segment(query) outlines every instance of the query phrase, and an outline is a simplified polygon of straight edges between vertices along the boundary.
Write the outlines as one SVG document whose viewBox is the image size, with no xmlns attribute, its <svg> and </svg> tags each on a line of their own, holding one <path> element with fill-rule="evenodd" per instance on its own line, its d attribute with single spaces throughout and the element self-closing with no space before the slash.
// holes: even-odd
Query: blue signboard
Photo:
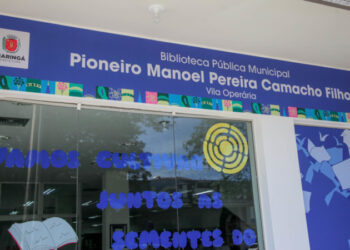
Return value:
<svg viewBox="0 0 350 250">
<path fill-rule="evenodd" d="M 240 112 L 247 112 L 345 122 L 350 121 L 350 105 L 350 72 L 346 71 L 220 51 L 157 41 L 75 28 L 0 15 L 0 34 L 1 38 L 0 59 L 0 88 L 60 95 L 76 96 L 157 104 Z"/>
</svg>

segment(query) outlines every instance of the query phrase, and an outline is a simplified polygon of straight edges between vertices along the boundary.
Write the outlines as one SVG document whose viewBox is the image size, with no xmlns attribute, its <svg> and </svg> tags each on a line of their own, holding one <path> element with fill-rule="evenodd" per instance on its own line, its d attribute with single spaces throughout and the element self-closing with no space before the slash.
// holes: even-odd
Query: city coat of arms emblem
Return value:
<svg viewBox="0 0 350 250">
<path fill-rule="evenodd" d="M 13 35 L 8 35 L 3 37 L 2 46 L 3 50 L 4 50 L 10 53 L 14 53 L 18 51 L 20 48 L 20 39 Z"/>
</svg>

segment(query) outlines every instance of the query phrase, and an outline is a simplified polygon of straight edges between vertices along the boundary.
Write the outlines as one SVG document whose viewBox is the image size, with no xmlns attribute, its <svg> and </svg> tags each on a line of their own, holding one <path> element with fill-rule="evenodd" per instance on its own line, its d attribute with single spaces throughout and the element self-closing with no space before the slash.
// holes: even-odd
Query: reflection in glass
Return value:
<svg viewBox="0 0 350 250">
<path fill-rule="evenodd" d="M 63 166 L 59 170 L 56 163 L 63 160 L 57 157 L 57 152 L 76 150 L 77 141 L 74 137 L 77 133 L 71 128 L 77 128 L 74 109 L 7 102 L 0 102 L 1 107 L 0 112 L 0 202 L 1 239 L 0 249 L 18 249 L 15 239 L 23 248 L 23 244 L 33 245 L 40 235 L 28 238 L 25 242 L 18 240 L 31 230 L 19 230 L 24 223 L 34 221 L 41 223 L 50 217 L 59 217 L 74 227 L 76 232 L 76 226 L 73 222 L 77 216 L 76 202 L 77 198 L 76 177 L 77 169 L 69 169 Z M 70 249 L 75 249 L 76 246 L 68 245 L 61 248 L 65 250 Z M 9 232 L 12 227 L 18 229 L 16 236 L 12 230 L 12 238 Z M 66 130 L 73 131 L 70 137 Z"/>
<path fill-rule="evenodd" d="M 251 133 L 249 123 L 187 118 L 175 118 L 175 142 L 176 146 L 175 150 L 177 154 L 181 154 L 190 159 L 197 154 L 203 161 L 203 168 L 195 174 L 191 171 L 181 170 L 177 171 L 178 185 L 178 190 L 184 194 L 184 207 L 179 210 L 179 226 L 180 230 L 188 231 L 194 229 L 193 227 L 201 232 L 207 230 L 211 231 L 218 228 L 222 231 L 225 246 L 232 249 L 246 249 L 248 244 L 233 242 L 232 231 L 237 230 L 243 232 L 247 229 L 250 229 L 257 233 L 257 222 L 254 208 L 253 189 L 251 177 L 251 160 L 249 160 L 253 154 L 253 148 L 251 142 L 248 143 L 249 149 L 248 159 L 245 164 L 242 160 L 244 153 L 244 144 L 248 139 L 248 133 Z M 220 194 L 220 199 L 223 205 L 216 209 L 207 209 L 205 206 L 201 208 L 200 203 L 203 203 L 203 197 L 211 199 L 212 204 L 214 204 L 215 194 Z M 242 162 L 243 169 L 238 169 L 236 173 L 232 174 L 227 174 L 222 171 L 225 162 L 233 163 L 232 166 L 238 166 Z M 213 146 L 216 155 L 204 155 L 203 148 L 207 146 L 204 144 L 206 140 Z M 217 157 L 221 162 L 220 168 L 216 169 L 209 165 L 207 157 Z M 211 131 L 216 137 L 207 137 Z M 240 157 L 240 146 L 243 149 Z M 227 127 L 227 132 L 221 130 Z M 231 129 L 237 132 L 231 133 Z"/>
<path fill-rule="evenodd" d="M 111 228 L 125 228 L 125 232 L 132 231 L 138 232 L 147 229 L 160 231 L 164 229 L 176 230 L 176 209 L 162 210 L 155 203 L 152 208 L 147 208 L 143 199 L 141 206 L 128 209 L 126 202 L 121 208 L 115 209 L 110 204 L 103 210 L 97 208 L 97 204 L 100 199 L 100 192 L 104 191 L 111 195 L 115 195 L 117 199 L 120 194 L 128 195 L 132 194 L 141 195 L 145 191 L 158 193 L 164 191 L 168 192 L 175 191 L 175 170 L 165 168 L 159 164 L 155 168 L 151 163 L 150 157 L 154 155 L 171 155 L 173 151 L 172 142 L 171 117 L 128 113 L 121 113 L 101 111 L 83 110 L 80 114 L 81 129 L 80 133 L 81 137 L 79 147 L 84 156 L 80 159 L 84 168 L 79 171 L 79 180 L 82 184 L 82 232 L 84 249 L 92 249 L 88 245 L 101 247 L 101 241 L 104 250 L 112 246 Z M 108 158 L 104 161 L 100 160 L 99 155 L 102 151 Z M 105 164 L 107 168 L 100 168 Z M 154 127 L 149 124 L 156 124 Z"/>
<path fill-rule="evenodd" d="M 256 186 L 252 140 L 251 124 L 246 122 L 193 118 L 186 118 L 158 115 L 85 109 L 79 111 L 69 108 L 38 105 L 21 105 L 5 102 L 2 107 L 7 107 L 0 111 L 0 116 L 8 117 L 12 114 L 28 120 L 25 125 L 0 124 L 0 148 L 6 148 L 6 155 L 15 149 L 19 149 L 25 158 L 30 149 L 42 154 L 39 162 L 30 167 L 9 167 L 5 159 L 0 162 L 0 216 L 1 244 L 0 249 L 16 249 L 13 241 L 6 230 L 15 222 L 20 223 L 33 220 L 42 221 L 54 217 L 62 218 L 72 227 L 78 238 L 78 243 L 65 246 L 59 249 L 111 249 L 121 238 L 125 244 L 122 248 L 128 248 L 133 241 L 127 240 L 126 235 L 134 235 L 136 248 L 143 244 L 150 250 L 155 242 L 168 233 L 171 245 L 165 246 L 164 240 L 160 248 L 180 248 L 191 249 L 191 244 L 196 244 L 196 248 L 205 249 L 229 249 L 252 250 L 259 242 L 259 250 L 263 249 L 259 208 Z M 153 243 L 144 241 L 152 230 L 155 234 Z M 174 238 L 182 236 L 185 245 L 179 245 Z M 207 134 L 213 134 L 216 139 Z"/>
<path fill-rule="evenodd" d="M 76 198 L 75 191 L 76 193 L 76 188 L 75 184 L 44 184 L 44 190 L 42 194 L 44 198 L 44 207 L 43 214 L 74 214 L 75 217 L 76 209 Z"/>
<path fill-rule="evenodd" d="M 0 101 L 0 192 L 0 216 L 1 220 L 0 227 L 0 249 L 16 249 L 15 243 L 7 231 L 13 223 L 37 218 L 38 204 L 38 190 L 35 181 L 35 169 L 24 168 L 26 153 L 31 149 L 31 140 L 32 135 L 34 106 L 29 104 L 23 104 L 12 102 L 8 102 Z"/>
</svg>

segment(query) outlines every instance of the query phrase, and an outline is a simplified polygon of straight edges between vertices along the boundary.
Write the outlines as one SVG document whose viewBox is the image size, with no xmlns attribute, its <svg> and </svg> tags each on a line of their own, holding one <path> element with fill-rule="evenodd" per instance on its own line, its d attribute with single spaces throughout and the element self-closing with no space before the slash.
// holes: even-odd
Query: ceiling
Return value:
<svg viewBox="0 0 350 250">
<path fill-rule="evenodd" d="M 279 59 L 350 70 L 350 11 L 318 4 L 301 0 L 141 0 L 76 0 L 72 1 L 64 0 L 1 0 L 1 14 L 47 21 L 61 24 L 141 37 L 216 49 Z M 160 15 L 160 22 L 155 24 L 152 14 L 148 9 L 151 4 L 162 4 L 165 9 Z"/>
</svg>

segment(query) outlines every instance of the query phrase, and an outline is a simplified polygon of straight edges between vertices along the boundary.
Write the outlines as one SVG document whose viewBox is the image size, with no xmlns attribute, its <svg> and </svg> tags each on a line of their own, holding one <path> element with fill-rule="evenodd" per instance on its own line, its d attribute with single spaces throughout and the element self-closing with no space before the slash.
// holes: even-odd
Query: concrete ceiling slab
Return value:
<svg viewBox="0 0 350 250">
<path fill-rule="evenodd" d="M 50 22 L 66 25 L 165 41 L 266 57 L 350 70 L 350 11 L 322 5 L 302 0 L 170 0 L 76 0 L 72 1 L 62 0 L 1 0 L 1 14 Z M 151 4 L 162 4 L 166 9 L 160 14 L 159 24 L 154 22 L 152 14 L 148 9 Z"/>
</svg>

